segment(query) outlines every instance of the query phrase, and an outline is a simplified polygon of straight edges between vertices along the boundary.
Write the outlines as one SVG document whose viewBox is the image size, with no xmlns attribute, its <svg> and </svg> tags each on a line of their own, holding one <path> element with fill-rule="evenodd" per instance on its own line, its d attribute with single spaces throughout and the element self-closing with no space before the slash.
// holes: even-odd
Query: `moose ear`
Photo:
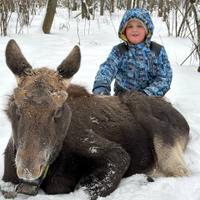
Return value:
<svg viewBox="0 0 200 200">
<path fill-rule="evenodd" d="M 64 78 L 66 79 L 70 79 L 79 69 L 81 60 L 81 54 L 79 46 L 76 45 L 69 54 L 62 62 L 58 67 L 57 70 L 60 75 Z"/>
<path fill-rule="evenodd" d="M 6 62 L 10 70 L 17 76 L 26 75 L 24 74 L 30 73 L 30 72 L 32 68 L 30 64 L 27 61 L 23 55 L 19 47 L 15 41 L 13 39 L 9 41 L 6 48 Z"/>
</svg>

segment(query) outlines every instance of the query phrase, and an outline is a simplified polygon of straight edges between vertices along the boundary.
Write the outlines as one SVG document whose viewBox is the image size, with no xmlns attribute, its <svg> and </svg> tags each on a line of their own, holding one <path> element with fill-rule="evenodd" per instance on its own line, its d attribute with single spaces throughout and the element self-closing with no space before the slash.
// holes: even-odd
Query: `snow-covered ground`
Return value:
<svg viewBox="0 0 200 200">
<path fill-rule="evenodd" d="M 91 91 L 95 75 L 99 66 L 107 57 L 113 45 L 120 43 L 117 34 L 118 26 L 121 19 L 121 12 L 117 13 L 111 17 L 110 16 L 98 18 L 93 21 L 81 21 L 72 18 L 68 20 L 66 12 L 57 12 L 53 25 L 52 34 L 48 35 L 42 34 L 40 30 L 40 25 L 42 21 L 42 15 L 37 17 L 33 20 L 32 27 L 27 30 L 25 27 L 23 35 L 15 35 L 10 28 L 10 35 L 6 37 L 0 37 L 0 177 L 2 177 L 4 167 L 3 160 L 3 152 L 11 132 L 10 124 L 3 111 L 7 102 L 8 96 L 16 85 L 16 82 L 14 77 L 7 67 L 5 61 L 5 48 L 7 43 L 11 38 L 16 40 L 25 56 L 29 62 L 33 67 L 48 66 L 55 69 L 66 56 L 73 47 L 80 41 L 82 57 L 81 67 L 78 73 L 74 76 L 73 83 L 78 83 L 85 86 Z M 192 173 L 191 177 L 177 178 L 158 178 L 152 183 L 148 183 L 143 174 L 138 174 L 122 180 L 118 188 L 108 197 L 98 199 L 113 200 L 173 200 L 200 200 L 200 104 L 200 76 L 197 72 L 197 61 L 191 59 L 186 62 L 184 67 L 179 64 L 189 55 L 191 48 L 191 42 L 187 39 L 168 37 L 166 28 L 161 19 L 153 18 L 155 25 L 154 40 L 164 45 L 168 53 L 173 69 L 174 75 L 171 89 L 166 96 L 174 105 L 188 120 L 190 127 L 190 140 L 184 156 L 187 164 Z M 87 200 L 87 198 L 82 196 L 82 191 L 77 191 L 71 194 L 59 195 L 46 195 L 41 191 L 36 197 L 20 196 L 16 199 L 24 199 L 24 198 L 40 200 L 46 199 Z M 0 199 L 4 199 L 2 195 L 0 193 Z"/>
</svg>

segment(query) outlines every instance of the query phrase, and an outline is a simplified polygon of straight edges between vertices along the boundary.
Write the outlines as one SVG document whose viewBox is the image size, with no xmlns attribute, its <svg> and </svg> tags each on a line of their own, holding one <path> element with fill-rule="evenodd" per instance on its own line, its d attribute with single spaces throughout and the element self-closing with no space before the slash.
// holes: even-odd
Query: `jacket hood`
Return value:
<svg viewBox="0 0 200 200">
<path fill-rule="evenodd" d="M 146 43 L 150 44 L 150 41 L 153 33 L 154 27 L 152 20 L 148 11 L 144 9 L 140 8 L 132 8 L 134 9 L 127 10 L 124 15 L 122 19 L 119 27 L 118 36 L 123 40 L 127 42 L 128 41 L 124 33 L 124 31 L 129 20 L 135 18 L 136 18 L 142 21 L 146 26 L 148 30 L 148 33 L 146 39 Z"/>
</svg>

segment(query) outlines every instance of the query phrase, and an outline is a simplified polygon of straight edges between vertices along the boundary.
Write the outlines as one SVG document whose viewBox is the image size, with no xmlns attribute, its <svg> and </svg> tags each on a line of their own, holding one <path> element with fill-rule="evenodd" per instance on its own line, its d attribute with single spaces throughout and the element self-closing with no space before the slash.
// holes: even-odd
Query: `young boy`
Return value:
<svg viewBox="0 0 200 200">
<path fill-rule="evenodd" d="M 127 11 L 124 15 L 120 24 L 118 35 L 126 43 L 114 46 L 108 58 L 100 67 L 95 78 L 93 89 L 93 93 L 96 95 L 97 94 L 109 95 L 111 90 L 111 83 L 115 78 L 115 86 L 114 90 L 116 95 L 128 91 L 138 91 L 143 93 L 147 95 L 160 96 L 164 96 L 166 92 L 170 89 L 170 86 L 172 78 L 172 70 L 164 47 L 155 43 L 151 42 L 151 38 L 153 33 L 154 26 L 148 11 L 141 8 L 135 8 Z"/>
</svg>

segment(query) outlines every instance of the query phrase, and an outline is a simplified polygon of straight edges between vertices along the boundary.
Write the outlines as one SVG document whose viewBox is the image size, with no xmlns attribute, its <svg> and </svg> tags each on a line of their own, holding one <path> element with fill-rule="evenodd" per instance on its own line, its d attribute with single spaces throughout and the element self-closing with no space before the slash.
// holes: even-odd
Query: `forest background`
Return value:
<svg viewBox="0 0 200 200">
<path fill-rule="evenodd" d="M 80 15 L 82 20 L 94 20 L 98 15 L 102 16 L 106 13 L 109 13 L 111 15 L 118 10 L 124 10 L 129 9 L 135 7 L 142 7 L 147 9 L 152 13 L 154 12 L 159 17 L 166 23 L 167 30 L 169 36 L 189 38 L 193 42 L 193 47 L 190 53 L 181 64 L 182 65 L 188 59 L 192 56 L 199 60 L 199 65 L 197 69 L 200 73 L 200 0 L 130 0 L 0 0 L 0 35 L 5 36 L 9 34 L 9 27 L 14 16 L 15 22 L 15 33 L 20 34 L 24 31 L 24 27 L 30 27 L 34 19 L 34 17 L 44 9 L 46 9 L 46 14 L 43 22 L 42 22 L 42 31 L 47 34 L 50 33 L 56 11 L 56 8 L 66 8 L 67 13 L 70 19 L 72 11 L 78 13 L 72 18 L 77 18 L 77 20 L 80 20 Z"/>
</svg>

